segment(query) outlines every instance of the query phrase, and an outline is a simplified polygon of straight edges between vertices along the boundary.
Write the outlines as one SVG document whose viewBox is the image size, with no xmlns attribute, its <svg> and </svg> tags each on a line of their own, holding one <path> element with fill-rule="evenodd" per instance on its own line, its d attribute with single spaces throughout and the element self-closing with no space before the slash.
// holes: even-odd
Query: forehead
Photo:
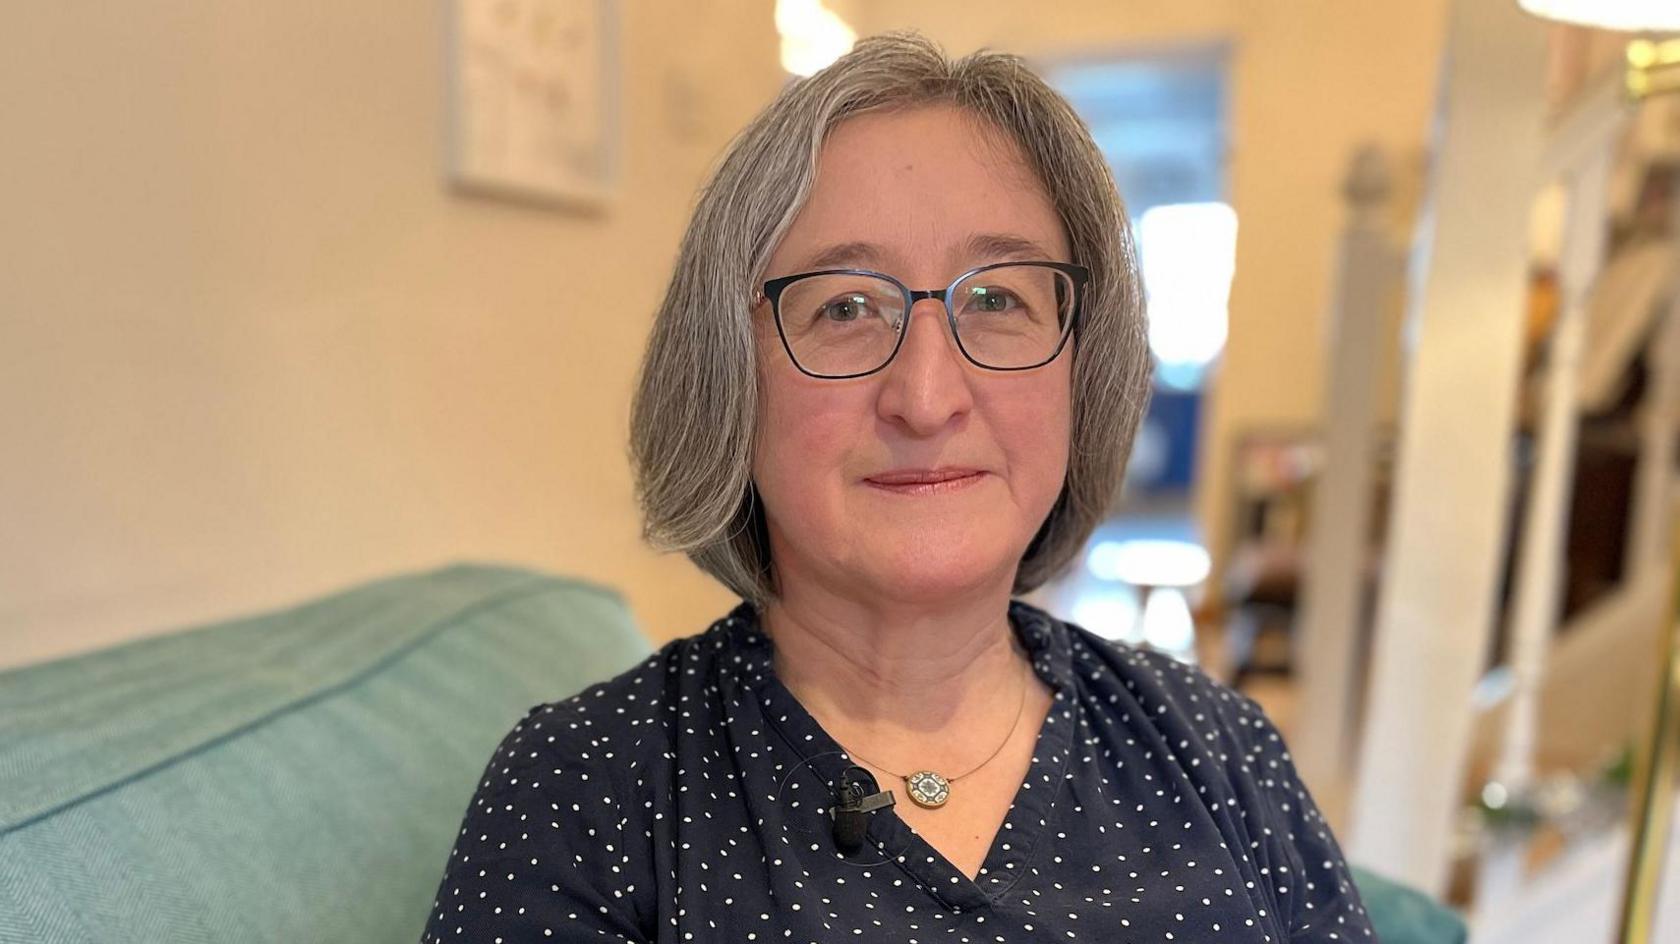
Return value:
<svg viewBox="0 0 1680 944">
<path fill-rule="evenodd" d="M 843 121 L 831 131 L 822 148 L 811 193 L 771 260 L 772 275 L 813 267 L 816 260 L 835 263 L 835 247 L 849 247 L 846 265 L 888 269 L 910 279 L 936 278 L 1004 257 L 1070 258 L 1065 233 L 1051 199 L 1017 143 L 1007 131 L 966 110 L 944 105 L 866 113 Z M 1005 253 L 1006 246 L 1026 247 Z"/>
</svg>

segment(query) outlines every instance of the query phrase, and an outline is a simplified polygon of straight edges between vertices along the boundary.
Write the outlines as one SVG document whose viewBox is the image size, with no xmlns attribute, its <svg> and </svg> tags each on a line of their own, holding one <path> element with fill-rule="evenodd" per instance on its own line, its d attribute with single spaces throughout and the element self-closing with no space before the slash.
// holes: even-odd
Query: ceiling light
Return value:
<svg viewBox="0 0 1680 944">
<path fill-rule="evenodd" d="M 1680 31 L 1680 4 L 1672 0 L 1517 0 L 1523 9 L 1540 17 L 1575 24 L 1613 30 L 1644 32 Z"/>
</svg>

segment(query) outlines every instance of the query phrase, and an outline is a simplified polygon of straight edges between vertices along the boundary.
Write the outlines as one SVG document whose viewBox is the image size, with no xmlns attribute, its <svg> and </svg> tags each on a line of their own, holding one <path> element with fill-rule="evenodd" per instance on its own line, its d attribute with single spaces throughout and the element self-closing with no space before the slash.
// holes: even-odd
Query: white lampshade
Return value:
<svg viewBox="0 0 1680 944">
<path fill-rule="evenodd" d="M 1582 25 L 1622 31 L 1680 31 L 1680 0 L 1518 0 L 1519 5 L 1529 12 L 1544 18 Z"/>
</svg>

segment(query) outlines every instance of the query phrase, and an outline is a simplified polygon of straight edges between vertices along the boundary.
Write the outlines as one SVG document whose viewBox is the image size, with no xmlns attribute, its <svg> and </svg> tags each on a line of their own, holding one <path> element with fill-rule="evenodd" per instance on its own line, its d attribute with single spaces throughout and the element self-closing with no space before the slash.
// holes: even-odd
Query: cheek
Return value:
<svg viewBox="0 0 1680 944">
<path fill-rule="evenodd" d="M 1064 370 L 1053 374 L 1030 378 L 1032 382 L 1004 392 L 990 403 L 993 427 L 1007 459 L 1013 486 L 1019 500 L 1034 511 L 1047 514 L 1060 492 L 1066 476 L 1071 436 L 1071 383 Z"/>
<path fill-rule="evenodd" d="M 761 357 L 757 432 L 753 466 L 754 477 L 768 505 L 813 510 L 820 502 L 822 492 L 838 483 L 837 469 L 843 472 L 848 446 L 853 440 L 855 409 L 836 389 L 815 387 L 826 382 L 808 378 L 789 367 L 773 362 L 765 364 Z"/>
</svg>

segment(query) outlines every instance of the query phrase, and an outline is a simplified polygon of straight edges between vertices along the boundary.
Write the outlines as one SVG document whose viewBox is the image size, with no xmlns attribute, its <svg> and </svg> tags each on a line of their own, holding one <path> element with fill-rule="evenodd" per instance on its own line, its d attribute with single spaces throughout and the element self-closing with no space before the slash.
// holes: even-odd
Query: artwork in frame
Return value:
<svg viewBox="0 0 1680 944">
<path fill-rule="evenodd" d="M 603 209 L 614 194 L 618 159 L 617 0 L 445 0 L 448 20 L 448 176 L 454 186 L 465 191 L 544 204 Z"/>
</svg>

